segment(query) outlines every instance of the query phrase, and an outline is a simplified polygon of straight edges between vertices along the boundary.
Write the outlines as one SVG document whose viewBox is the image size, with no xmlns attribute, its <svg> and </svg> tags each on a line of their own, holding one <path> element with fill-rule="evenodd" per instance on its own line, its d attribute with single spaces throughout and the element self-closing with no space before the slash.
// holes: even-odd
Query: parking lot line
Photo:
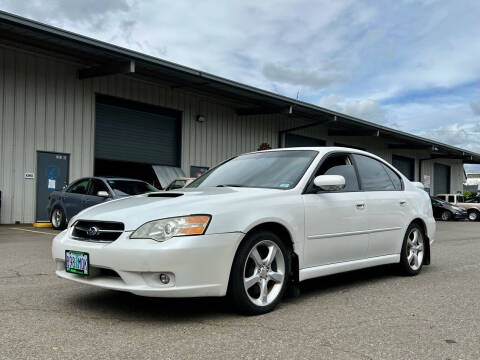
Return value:
<svg viewBox="0 0 480 360">
<path fill-rule="evenodd" d="M 16 230 L 18 230 L 28 232 L 44 234 L 51 235 L 56 235 L 56 233 L 50 232 L 40 231 L 27 229 L 21 228 L 17 228 L 11 227 L 7 229 Z"/>
</svg>

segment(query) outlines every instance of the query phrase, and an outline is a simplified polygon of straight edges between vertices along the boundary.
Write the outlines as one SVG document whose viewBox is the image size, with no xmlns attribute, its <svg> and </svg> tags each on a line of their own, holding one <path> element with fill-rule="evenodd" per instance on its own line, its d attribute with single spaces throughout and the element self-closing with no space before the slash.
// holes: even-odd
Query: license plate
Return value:
<svg viewBox="0 0 480 360">
<path fill-rule="evenodd" d="M 83 275 L 89 275 L 89 254 L 87 253 L 77 251 L 65 250 L 65 268 L 66 272 L 68 272 Z"/>
</svg>

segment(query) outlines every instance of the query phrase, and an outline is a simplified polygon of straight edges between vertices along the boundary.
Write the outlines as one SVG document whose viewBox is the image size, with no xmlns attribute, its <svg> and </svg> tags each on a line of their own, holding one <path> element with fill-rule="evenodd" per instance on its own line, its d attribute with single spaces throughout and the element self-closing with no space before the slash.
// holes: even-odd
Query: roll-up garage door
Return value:
<svg viewBox="0 0 480 360">
<path fill-rule="evenodd" d="M 409 180 L 414 181 L 414 172 L 415 160 L 411 158 L 394 155 L 392 157 L 392 165 L 399 170 L 402 174 L 406 176 Z"/>
<path fill-rule="evenodd" d="M 97 96 L 96 103 L 95 150 L 95 158 L 99 159 L 124 161 L 129 162 L 178 166 L 180 157 L 180 118 L 179 113 L 169 110 L 108 97 Z"/>
<path fill-rule="evenodd" d="M 450 191 L 450 166 L 442 164 L 434 163 L 434 194 L 448 194 Z"/>
<path fill-rule="evenodd" d="M 325 146 L 326 142 L 323 140 L 310 137 L 302 136 L 298 135 L 290 134 L 287 133 L 285 139 L 285 147 L 312 147 Z"/>
</svg>

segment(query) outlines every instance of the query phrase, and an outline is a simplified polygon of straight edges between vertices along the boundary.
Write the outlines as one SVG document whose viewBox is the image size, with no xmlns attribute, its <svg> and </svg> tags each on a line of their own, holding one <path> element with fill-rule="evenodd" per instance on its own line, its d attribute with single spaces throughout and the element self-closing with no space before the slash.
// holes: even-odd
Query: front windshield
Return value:
<svg viewBox="0 0 480 360">
<path fill-rule="evenodd" d="M 224 186 L 239 187 L 273 188 L 276 189 L 291 189 L 296 185 L 317 154 L 317 152 L 312 150 L 292 150 L 288 151 L 277 151 L 254 153 L 242 155 L 232 159 L 212 169 L 187 186 L 187 188 L 218 187 Z"/>
<path fill-rule="evenodd" d="M 112 189 L 116 196 L 127 196 L 143 194 L 146 193 L 159 191 L 149 184 L 141 181 L 127 180 L 108 180 L 108 183 Z"/>
</svg>

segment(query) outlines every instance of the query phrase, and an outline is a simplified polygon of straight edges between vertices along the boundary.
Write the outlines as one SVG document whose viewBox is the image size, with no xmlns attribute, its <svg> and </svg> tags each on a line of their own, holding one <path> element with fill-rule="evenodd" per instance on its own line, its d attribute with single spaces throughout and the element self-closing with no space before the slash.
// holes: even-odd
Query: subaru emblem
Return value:
<svg viewBox="0 0 480 360">
<path fill-rule="evenodd" d="M 99 229 L 97 227 L 93 226 L 89 228 L 88 227 L 87 234 L 89 236 L 94 236 L 98 235 L 99 231 Z"/>
</svg>

